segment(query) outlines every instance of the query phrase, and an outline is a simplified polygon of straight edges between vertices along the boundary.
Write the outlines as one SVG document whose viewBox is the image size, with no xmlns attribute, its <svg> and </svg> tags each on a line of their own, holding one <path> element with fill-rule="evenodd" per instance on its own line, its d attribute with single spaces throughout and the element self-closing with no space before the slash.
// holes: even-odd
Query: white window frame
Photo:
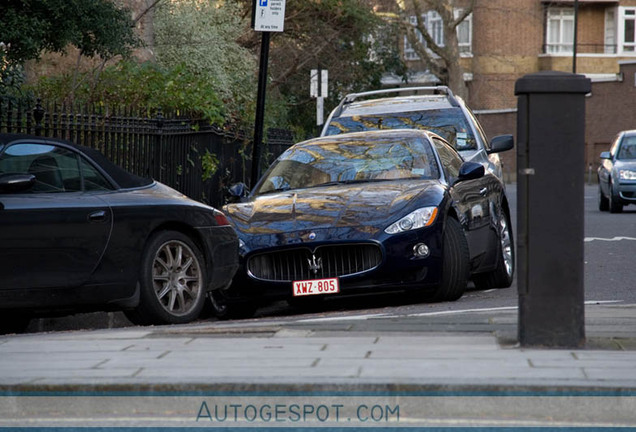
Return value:
<svg viewBox="0 0 636 432">
<path fill-rule="evenodd" d="M 618 41 L 618 55 L 636 55 L 636 7 L 619 7 L 618 33 L 617 37 Z M 632 37 L 635 40 L 628 42 L 625 41 L 627 27 L 626 22 L 631 21 L 633 26 Z"/>
<path fill-rule="evenodd" d="M 423 14 L 421 18 L 425 27 L 437 45 L 444 48 L 444 38 L 442 18 L 436 11 L 430 11 Z M 465 18 L 457 28 L 458 38 L 458 46 L 460 54 L 468 54 L 472 53 L 472 13 Z M 417 54 L 405 34 L 404 39 L 404 58 L 408 61 L 417 61 L 421 59 Z M 459 38 L 460 33 L 459 31 L 462 26 L 468 26 L 467 37 L 465 41 Z M 416 34 L 420 43 L 426 46 L 426 42 L 422 34 L 416 28 Z M 410 16 L 409 19 L 412 26 L 417 26 L 417 16 Z M 461 9 L 454 12 L 456 17 L 461 13 Z M 431 51 L 432 57 L 436 56 Z"/>
<path fill-rule="evenodd" d="M 604 41 L 604 48 L 603 52 L 606 54 L 616 54 L 618 49 L 617 34 L 617 20 L 618 12 L 617 8 L 607 8 L 605 11 Z"/>
<path fill-rule="evenodd" d="M 548 7 L 546 14 L 546 41 L 545 50 L 546 54 L 569 54 L 573 53 L 574 25 L 574 9 L 571 7 Z M 570 24 L 572 29 L 569 40 L 567 32 L 565 30 L 566 24 Z M 557 23 L 556 32 L 553 28 L 552 23 Z"/>
</svg>

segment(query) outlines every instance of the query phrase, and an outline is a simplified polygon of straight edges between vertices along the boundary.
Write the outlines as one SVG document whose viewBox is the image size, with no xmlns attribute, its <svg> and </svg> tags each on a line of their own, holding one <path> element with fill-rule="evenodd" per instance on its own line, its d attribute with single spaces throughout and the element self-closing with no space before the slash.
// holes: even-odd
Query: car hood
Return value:
<svg viewBox="0 0 636 432">
<path fill-rule="evenodd" d="M 620 169 L 625 169 L 632 170 L 636 171 L 636 160 L 630 159 L 619 159 L 618 161 L 617 159 L 614 165 L 617 170 Z"/>
<path fill-rule="evenodd" d="M 389 225 L 416 208 L 429 205 L 439 205 L 443 195 L 441 184 L 436 180 L 388 181 L 301 189 L 258 196 L 245 203 L 227 205 L 224 209 L 227 216 L 249 249 L 264 247 L 270 247 L 309 241 L 357 240 L 374 238 Z"/>
</svg>

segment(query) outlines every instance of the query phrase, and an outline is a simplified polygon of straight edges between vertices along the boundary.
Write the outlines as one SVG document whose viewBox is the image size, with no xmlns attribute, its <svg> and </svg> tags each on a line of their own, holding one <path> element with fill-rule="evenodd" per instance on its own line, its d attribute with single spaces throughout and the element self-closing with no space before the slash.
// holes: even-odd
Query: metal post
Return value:
<svg viewBox="0 0 636 432">
<path fill-rule="evenodd" d="M 263 140 L 264 118 L 268 62 L 270 39 L 270 32 L 262 32 L 259 73 L 256 111 L 255 118 L 255 124 L 253 144 L 252 155 L 251 181 L 250 186 L 252 189 L 256 184 L 259 178 L 260 152 Z"/>
<path fill-rule="evenodd" d="M 560 72 L 542 72 L 522 77 L 515 85 L 515 94 L 519 96 L 518 105 L 518 237 L 519 342 L 524 346 L 579 347 L 585 343 L 584 317 L 584 245 L 584 200 L 585 96 L 591 89 L 591 81 L 583 76 Z"/>
<path fill-rule="evenodd" d="M 574 37 L 573 44 L 573 58 L 572 73 L 576 75 L 577 64 L 576 66 L 577 60 L 577 45 L 578 23 L 578 17 L 579 5 L 578 0 L 575 0 L 574 5 L 574 32 L 573 39 Z"/>
</svg>

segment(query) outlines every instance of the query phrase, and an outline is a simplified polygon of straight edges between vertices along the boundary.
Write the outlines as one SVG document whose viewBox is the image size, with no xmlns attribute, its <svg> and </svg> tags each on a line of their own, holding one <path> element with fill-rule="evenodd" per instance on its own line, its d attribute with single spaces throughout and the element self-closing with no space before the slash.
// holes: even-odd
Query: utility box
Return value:
<svg viewBox="0 0 636 432">
<path fill-rule="evenodd" d="M 526 75 L 516 82 L 515 93 L 518 97 L 517 129 L 518 133 L 517 163 L 518 171 L 518 224 L 517 245 L 519 305 L 519 341 L 522 346 L 579 347 L 585 345 L 584 306 L 584 263 L 585 95 L 591 91 L 591 81 L 581 75 L 552 71 Z"/>
</svg>

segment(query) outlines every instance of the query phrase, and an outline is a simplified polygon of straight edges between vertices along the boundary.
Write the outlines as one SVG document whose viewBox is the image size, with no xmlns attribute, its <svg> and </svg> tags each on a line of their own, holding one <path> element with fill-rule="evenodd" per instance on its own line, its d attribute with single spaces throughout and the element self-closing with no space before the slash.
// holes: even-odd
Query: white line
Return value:
<svg viewBox="0 0 636 432">
<path fill-rule="evenodd" d="M 371 318 L 378 318 L 383 317 L 387 314 L 368 314 L 364 315 L 350 316 L 328 317 L 322 318 L 304 319 L 298 320 L 294 322 L 303 322 L 301 323 L 310 322 L 315 322 L 338 321 L 362 320 L 364 320 Z M 390 316 L 394 317 L 395 315 Z"/>
<path fill-rule="evenodd" d="M 617 237 L 609 238 L 589 237 L 584 238 L 584 242 L 601 241 L 610 242 L 614 242 L 623 240 L 632 241 L 636 241 L 636 238 L 630 237 L 619 236 Z"/>
</svg>

